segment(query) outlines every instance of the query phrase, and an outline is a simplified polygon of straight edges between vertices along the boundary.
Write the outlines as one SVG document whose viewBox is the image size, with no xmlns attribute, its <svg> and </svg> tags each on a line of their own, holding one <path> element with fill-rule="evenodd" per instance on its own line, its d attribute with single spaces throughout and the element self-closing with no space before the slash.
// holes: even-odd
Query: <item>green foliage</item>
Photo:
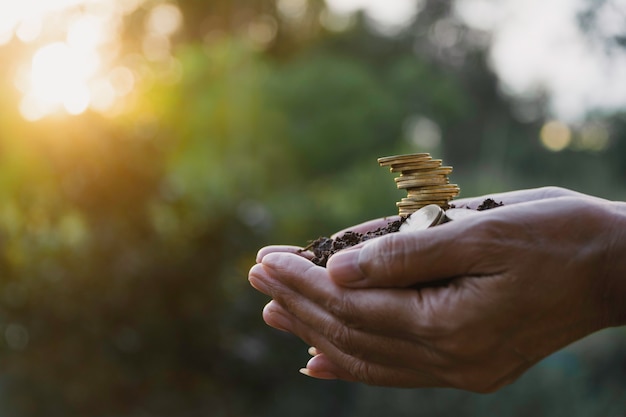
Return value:
<svg viewBox="0 0 626 417">
<path fill-rule="evenodd" d="M 624 195 L 624 122 L 616 115 L 610 151 L 548 153 L 537 144 L 538 124 L 518 122 L 510 105 L 498 94 L 496 81 L 479 52 L 469 51 L 463 68 L 425 54 L 416 55 L 411 34 L 391 38 L 369 32 L 362 22 L 346 33 L 328 34 L 315 19 L 307 18 L 307 36 L 300 38 L 270 0 L 241 3 L 180 2 L 188 23 L 174 50 L 183 72 L 178 84 L 157 81 L 144 89 L 139 104 L 114 119 L 90 113 L 70 120 L 54 117 L 32 124 L 20 120 L 10 85 L 2 85 L 0 121 L 0 336 L 0 412 L 7 416 L 140 416 L 151 415 L 274 416 L 459 415 L 558 415 L 555 410 L 575 396 L 567 411 L 572 416 L 618 412 L 613 393 L 624 389 L 624 377 L 614 372 L 602 393 L 593 392 L 595 372 L 607 364 L 576 353 L 574 383 L 546 364 L 503 392 L 485 398 L 447 390 L 397 391 L 307 380 L 295 372 L 307 360 L 306 347 L 298 340 L 265 327 L 259 315 L 265 299 L 250 288 L 245 278 L 259 246 L 275 243 L 298 244 L 371 218 L 393 214 L 399 194 L 389 173 L 375 163 L 378 156 L 423 150 L 405 138 L 404 123 L 413 116 L 427 116 L 444 132 L 440 158 L 459 169 L 452 175 L 467 195 L 523 186 L 557 184 L 613 196 Z M 278 39 L 265 53 L 237 30 L 235 6 L 247 9 L 244 22 L 267 14 L 280 22 Z M 207 19 L 217 16 L 222 32 L 201 42 Z M 308 14 L 324 8 L 321 2 L 313 2 Z M 623 358 L 623 351 L 606 353 L 609 358 Z M 592 184 L 601 172 L 602 188 Z"/>
</svg>

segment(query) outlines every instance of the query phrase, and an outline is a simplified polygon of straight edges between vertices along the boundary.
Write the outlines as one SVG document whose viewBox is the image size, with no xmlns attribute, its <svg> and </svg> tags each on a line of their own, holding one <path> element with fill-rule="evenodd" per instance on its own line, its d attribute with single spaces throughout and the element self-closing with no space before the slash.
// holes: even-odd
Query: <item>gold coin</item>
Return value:
<svg viewBox="0 0 626 417">
<path fill-rule="evenodd" d="M 422 162 L 411 162 L 405 163 L 391 164 L 390 168 L 390 172 L 401 172 L 409 170 L 415 170 L 432 169 L 441 167 L 442 160 L 431 160 L 433 159 Z"/>
<path fill-rule="evenodd" d="M 406 198 L 412 201 L 423 201 L 427 199 L 444 199 L 449 200 L 457 196 L 457 193 L 426 193 L 422 194 L 408 194 Z"/>
<path fill-rule="evenodd" d="M 432 197 L 432 198 L 417 200 L 403 200 L 396 202 L 396 206 L 401 207 L 408 207 L 418 205 L 445 203 L 449 202 L 450 200 L 446 198 Z"/>
<path fill-rule="evenodd" d="M 418 203 L 412 205 L 400 203 L 396 203 L 398 210 L 402 210 L 402 211 L 419 209 L 420 208 L 427 205 L 435 205 L 446 208 L 449 208 L 449 202 L 445 201 L 438 201 L 435 200 L 431 201 L 426 201 Z"/>
<path fill-rule="evenodd" d="M 434 204 L 441 205 L 446 204 L 451 200 L 445 199 L 433 198 L 428 200 L 414 201 L 409 200 L 401 201 L 396 202 L 396 206 L 400 208 L 409 208 L 417 206 L 422 206 L 430 204 Z"/>
<path fill-rule="evenodd" d="M 435 204 L 441 206 L 446 205 L 448 204 L 450 200 L 445 200 L 434 199 L 430 200 L 425 200 L 417 202 L 401 202 L 403 201 L 396 202 L 396 206 L 400 209 L 414 208 L 415 207 L 427 205 L 431 204 Z"/>
<path fill-rule="evenodd" d="M 424 196 L 413 197 L 408 197 L 404 198 L 399 201 L 401 203 L 421 203 L 425 201 L 448 201 L 451 199 L 446 195 L 426 195 Z"/>
<path fill-rule="evenodd" d="M 441 178 L 414 179 L 410 180 L 400 181 L 396 184 L 398 189 L 404 189 L 408 188 L 428 186 L 437 185 L 446 185 L 449 180 L 445 176 Z"/>
<path fill-rule="evenodd" d="M 438 192 L 445 192 L 447 191 L 452 192 L 456 192 L 461 191 L 457 184 L 441 184 L 439 185 L 429 185 L 421 187 L 418 189 L 408 191 L 409 193 L 414 192 L 414 193 Z"/>
<path fill-rule="evenodd" d="M 396 202 L 396 206 L 403 209 L 408 208 L 412 208 L 417 206 L 421 206 L 431 204 L 435 204 L 441 206 L 448 205 L 451 200 L 447 199 L 432 199 L 428 200 L 416 201 L 410 202 L 406 202 L 400 201 Z"/>
<path fill-rule="evenodd" d="M 421 208 L 428 205 L 435 205 L 439 207 L 446 207 L 447 209 L 448 205 L 447 202 L 443 201 L 426 201 L 420 204 L 408 205 L 398 205 L 398 203 L 396 203 L 400 212 L 408 211 L 413 210 L 413 211 Z"/>
<path fill-rule="evenodd" d="M 413 154 L 408 154 L 391 156 L 383 157 L 377 159 L 378 163 L 382 166 L 393 164 L 397 162 L 419 161 L 432 159 L 430 153 L 415 153 Z"/>
<path fill-rule="evenodd" d="M 448 192 L 453 193 L 461 190 L 455 184 L 445 183 L 447 184 L 431 185 L 427 185 L 414 190 L 409 190 L 409 192 L 420 193 L 444 193 Z"/>
<path fill-rule="evenodd" d="M 433 200 L 438 201 L 443 201 L 443 200 L 447 201 L 452 197 L 447 194 L 425 194 L 423 195 L 414 195 L 405 197 L 401 199 L 401 202 L 417 202 Z"/>
<path fill-rule="evenodd" d="M 458 194 L 454 193 L 421 193 L 417 194 L 408 194 L 406 198 L 407 200 L 416 201 L 422 201 L 428 199 L 446 199 L 448 200 L 453 198 Z"/>
<path fill-rule="evenodd" d="M 449 178 L 445 175 L 437 174 L 425 174 L 421 175 L 404 175 L 394 178 L 394 180 L 396 183 L 405 181 L 416 180 L 439 179 L 445 179 Z"/>
<path fill-rule="evenodd" d="M 401 176 L 412 175 L 431 174 L 448 175 L 453 171 L 453 167 L 442 166 L 441 167 L 433 168 L 414 169 L 408 170 L 401 170 Z"/>
</svg>

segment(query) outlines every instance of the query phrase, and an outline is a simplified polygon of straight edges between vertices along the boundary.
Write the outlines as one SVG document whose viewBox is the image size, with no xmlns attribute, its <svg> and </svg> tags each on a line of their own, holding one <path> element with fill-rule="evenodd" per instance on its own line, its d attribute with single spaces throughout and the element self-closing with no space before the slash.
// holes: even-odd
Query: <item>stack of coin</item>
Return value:
<svg viewBox="0 0 626 417">
<path fill-rule="evenodd" d="M 438 159 L 433 159 L 429 153 L 414 153 L 416 154 L 399 155 L 379 158 L 378 161 L 381 166 L 389 166 L 392 173 L 400 173 L 400 177 L 394 178 L 398 189 L 406 189 L 407 197 L 396 203 L 400 216 L 407 217 L 421 208 L 433 204 L 437 205 L 443 209 L 447 209 L 449 201 L 460 193 L 458 185 L 449 183 L 448 175 L 452 172 L 452 167 L 442 165 L 442 161 Z"/>
</svg>

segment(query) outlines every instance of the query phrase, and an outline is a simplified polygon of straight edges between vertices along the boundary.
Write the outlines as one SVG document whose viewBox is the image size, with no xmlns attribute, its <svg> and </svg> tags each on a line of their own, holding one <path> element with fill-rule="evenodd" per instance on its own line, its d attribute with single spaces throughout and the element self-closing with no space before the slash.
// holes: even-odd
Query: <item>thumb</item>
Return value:
<svg viewBox="0 0 626 417">
<path fill-rule="evenodd" d="M 472 221 L 459 221 L 453 226 L 446 224 L 420 231 L 390 234 L 368 241 L 361 245 L 338 252 L 329 259 L 326 270 L 337 285 L 356 288 L 377 287 L 408 287 L 423 283 L 429 283 L 452 278 L 467 274 L 471 268 L 471 263 L 475 251 L 472 246 L 462 242 L 467 227 L 459 227 L 463 223 L 469 226 Z"/>
</svg>

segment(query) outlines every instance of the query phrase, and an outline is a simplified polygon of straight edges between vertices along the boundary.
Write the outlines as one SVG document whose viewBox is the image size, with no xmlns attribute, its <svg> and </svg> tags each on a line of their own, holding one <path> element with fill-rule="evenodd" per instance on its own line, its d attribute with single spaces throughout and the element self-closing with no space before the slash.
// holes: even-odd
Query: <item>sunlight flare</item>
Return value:
<svg viewBox="0 0 626 417">
<path fill-rule="evenodd" d="M 97 70 L 100 62 L 97 54 L 92 51 L 81 51 L 71 47 L 65 43 L 57 42 L 41 47 L 33 56 L 30 74 L 31 94 L 34 100 L 38 102 L 37 107 L 54 109 L 61 106 L 70 114 L 80 114 L 86 110 L 91 99 L 88 83 Z"/>
<path fill-rule="evenodd" d="M 0 2 L 0 46 L 14 42 L 30 46 L 21 49 L 27 53 L 17 59 L 13 72 L 15 88 L 23 95 L 18 109 L 26 120 L 35 121 L 52 114 L 63 113 L 70 115 L 78 115 L 90 109 L 104 114 L 117 105 L 117 101 L 129 95 L 136 86 L 136 76 L 131 69 L 116 64 L 120 59 L 119 26 L 122 18 L 142 5 L 145 0 L 120 1 L 116 0 L 26 0 L 18 2 Z M 152 27 L 160 27 L 161 34 L 171 35 L 180 27 L 182 19 L 180 11 L 175 5 L 156 5 L 149 14 Z"/>
</svg>

